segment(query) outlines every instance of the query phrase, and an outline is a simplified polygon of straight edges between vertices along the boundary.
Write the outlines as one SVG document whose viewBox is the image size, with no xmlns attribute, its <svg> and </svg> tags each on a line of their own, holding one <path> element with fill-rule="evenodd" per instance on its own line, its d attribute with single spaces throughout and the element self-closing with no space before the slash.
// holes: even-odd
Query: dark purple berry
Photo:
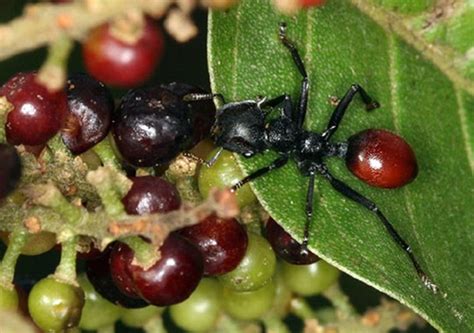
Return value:
<svg viewBox="0 0 474 333">
<path fill-rule="evenodd" d="M 319 259 L 315 254 L 311 252 L 304 246 L 291 237 L 284 229 L 271 218 L 270 218 L 266 224 L 265 228 L 266 230 L 266 237 L 274 250 L 279 257 L 292 264 L 307 265 L 318 261 Z"/>
<path fill-rule="evenodd" d="M 199 248 L 204 260 L 204 274 L 208 276 L 214 276 L 223 274 L 232 271 L 240 263 L 246 252 L 248 242 L 248 238 L 244 226 L 235 219 L 222 219 L 212 214 L 198 224 L 181 229 L 180 234 L 192 243 Z"/>
<path fill-rule="evenodd" d="M 75 154 L 79 154 L 85 152 L 103 139 L 108 133 L 110 126 L 112 113 L 114 109 L 114 104 L 112 95 L 104 84 L 83 73 L 79 73 L 73 75 L 68 79 L 66 89 L 69 107 L 66 122 L 61 132 L 63 140 L 67 147 Z"/>
<path fill-rule="evenodd" d="M 128 308 L 140 308 L 148 305 L 149 304 L 142 299 L 129 297 L 122 293 L 113 282 L 109 263 L 110 261 L 110 253 L 113 245 L 107 247 L 102 256 L 96 259 L 86 261 L 86 269 L 87 277 L 98 293 L 106 299 L 115 304 Z"/>
<path fill-rule="evenodd" d="M 153 213 L 163 213 L 178 209 L 180 207 L 181 201 L 179 194 L 175 186 L 162 178 L 151 176 L 145 176 L 141 177 L 132 177 L 133 185 L 122 201 L 128 214 L 139 215 Z"/>
<path fill-rule="evenodd" d="M 188 298 L 198 285 L 203 273 L 203 262 L 202 257 L 196 247 L 176 234 L 170 234 L 160 248 L 160 259 L 151 267 L 146 270 L 130 263 L 128 267 L 136 287 L 143 299 L 156 306 L 166 306 L 179 303 Z"/>
<path fill-rule="evenodd" d="M 117 147 L 124 159 L 129 163 L 135 166 L 152 166 L 168 162 L 175 157 L 184 149 L 189 146 L 192 139 L 192 124 L 188 106 L 177 96 L 168 90 L 158 86 L 146 88 L 131 90 L 123 97 L 113 121 L 113 133 Z"/>
<path fill-rule="evenodd" d="M 111 275 L 114 283 L 119 290 L 124 294 L 129 297 L 134 298 L 140 298 L 132 277 L 129 271 L 129 268 L 134 258 L 134 254 L 128 246 L 124 243 L 116 242 L 112 248 L 109 261 Z"/>
<path fill-rule="evenodd" d="M 216 110 L 214 102 L 211 100 L 203 100 L 197 101 L 187 102 L 189 109 L 192 125 L 192 141 L 187 150 L 208 136 L 213 123 L 214 123 Z M 173 82 L 171 83 L 162 85 L 162 87 L 167 89 L 182 99 L 186 95 L 196 93 L 205 95 L 206 91 L 198 87 L 183 83 Z"/>
</svg>

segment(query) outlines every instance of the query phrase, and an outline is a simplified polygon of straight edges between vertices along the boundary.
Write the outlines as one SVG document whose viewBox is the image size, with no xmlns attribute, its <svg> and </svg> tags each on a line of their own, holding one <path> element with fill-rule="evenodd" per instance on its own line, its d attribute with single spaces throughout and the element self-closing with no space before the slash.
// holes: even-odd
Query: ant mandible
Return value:
<svg viewBox="0 0 474 333">
<path fill-rule="evenodd" d="M 368 111 L 378 108 L 380 104 L 371 98 L 363 88 L 357 84 L 353 84 L 338 103 L 323 133 L 305 130 L 303 126 L 307 110 L 309 86 L 309 79 L 303 62 L 295 46 L 286 36 L 286 24 L 280 23 L 279 38 L 283 45 L 288 49 L 302 78 L 298 103 L 293 103 L 289 95 L 285 94 L 272 99 L 263 98 L 227 103 L 221 94 L 188 94 L 183 99 L 189 102 L 219 97 L 224 105 L 217 111 L 215 122 L 211 131 L 213 141 L 220 148 L 210 161 L 200 161 L 209 166 L 216 161 L 223 149 L 237 153 L 247 158 L 268 150 L 278 153 L 279 157 L 267 166 L 253 172 L 232 186 L 231 190 L 235 191 L 245 184 L 287 164 L 289 160 L 293 159 L 302 175 L 309 178 L 305 208 L 306 220 L 301 247 L 307 251 L 310 225 L 312 220 L 315 178 L 318 174 L 327 180 L 334 189 L 345 197 L 359 204 L 375 214 L 397 245 L 407 254 L 423 284 L 433 292 L 437 292 L 438 288 L 422 269 L 408 244 L 400 235 L 374 202 L 359 193 L 331 174 L 323 160 L 329 157 L 344 158 L 350 171 L 362 180 L 371 185 L 386 188 L 393 188 L 402 186 L 413 180 L 417 173 L 416 159 L 411 148 L 402 138 L 388 131 L 371 129 L 359 133 L 353 136 L 346 142 L 330 142 L 331 138 L 338 128 L 349 105 L 358 92 Z M 282 106 L 279 117 L 266 121 L 266 117 L 278 106 Z M 190 153 L 186 155 L 195 158 Z"/>
</svg>

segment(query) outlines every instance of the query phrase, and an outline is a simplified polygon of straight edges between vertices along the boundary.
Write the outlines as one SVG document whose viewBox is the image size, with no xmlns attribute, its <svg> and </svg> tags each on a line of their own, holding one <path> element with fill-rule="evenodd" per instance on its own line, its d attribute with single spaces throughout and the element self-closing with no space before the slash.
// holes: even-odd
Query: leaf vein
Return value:
<svg viewBox="0 0 474 333">
<path fill-rule="evenodd" d="M 473 154 L 474 148 L 471 144 L 472 140 L 469 133 L 468 127 L 468 123 L 466 115 L 466 109 L 463 102 L 462 98 L 461 91 L 458 87 L 455 87 L 456 99 L 458 104 L 457 113 L 458 113 L 461 125 L 462 134 L 464 138 L 466 152 L 469 164 L 471 169 L 471 173 L 474 173 L 474 158 Z"/>
</svg>

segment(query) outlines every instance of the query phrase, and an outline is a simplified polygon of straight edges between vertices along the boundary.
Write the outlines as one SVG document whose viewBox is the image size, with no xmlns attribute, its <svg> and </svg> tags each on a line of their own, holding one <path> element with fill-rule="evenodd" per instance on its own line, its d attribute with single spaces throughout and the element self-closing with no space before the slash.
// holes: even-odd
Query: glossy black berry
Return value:
<svg viewBox="0 0 474 333">
<path fill-rule="evenodd" d="M 12 146 L 5 144 L 0 144 L 0 199 L 5 197 L 14 189 L 18 182 L 21 176 L 21 161 L 15 148 Z"/>
<path fill-rule="evenodd" d="M 189 108 L 189 114 L 191 118 L 192 126 L 192 141 L 188 148 L 190 148 L 208 136 L 215 118 L 216 109 L 213 101 L 208 99 L 200 100 L 190 102 L 186 102 Z M 167 89 L 177 96 L 182 99 L 189 94 L 205 94 L 206 91 L 198 87 L 184 83 L 173 82 L 168 84 L 163 84 L 162 87 Z"/>
<path fill-rule="evenodd" d="M 135 166 L 151 166 L 168 162 L 175 157 L 184 149 L 189 146 L 192 140 L 192 123 L 188 106 L 183 100 L 167 89 L 159 86 L 130 90 L 122 99 L 113 121 L 113 133 L 117 147 L 124 159 L 129 163 Z"/>
<path fill-rule="evenodd" d="M 114 109 L 113 97 L 105 85 L 86 74 L 79 73 L 71 76 L 67 82 L 66 89 L 69 107 L 65 124 L 61 132 L 62 138 L 67 147 L 75 154 L 79 154 L 85 152 L 103 139 L 107 134 L 110 128 L 112 113 Z"/>
</svg>

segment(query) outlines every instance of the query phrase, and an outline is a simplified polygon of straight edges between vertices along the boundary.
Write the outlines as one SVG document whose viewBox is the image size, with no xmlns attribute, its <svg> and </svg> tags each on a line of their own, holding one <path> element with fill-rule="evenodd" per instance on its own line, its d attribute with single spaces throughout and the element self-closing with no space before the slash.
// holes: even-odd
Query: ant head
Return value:
<svg viewBox="0 0 474 333">
<path fill-rule="evenodd" d="M 229 103 L 224 105 L 221 109 L 217 111 L 216 120 L 211 131 L 214 142 L 218 145 L 226 149 L 240 154 L 246 157 L 249 157 L 264 150 L 265 148 L 264 139 L 264 117 L 263 113 L 255 101 L 242 101 L 244 102 Z"/>
</svg>

